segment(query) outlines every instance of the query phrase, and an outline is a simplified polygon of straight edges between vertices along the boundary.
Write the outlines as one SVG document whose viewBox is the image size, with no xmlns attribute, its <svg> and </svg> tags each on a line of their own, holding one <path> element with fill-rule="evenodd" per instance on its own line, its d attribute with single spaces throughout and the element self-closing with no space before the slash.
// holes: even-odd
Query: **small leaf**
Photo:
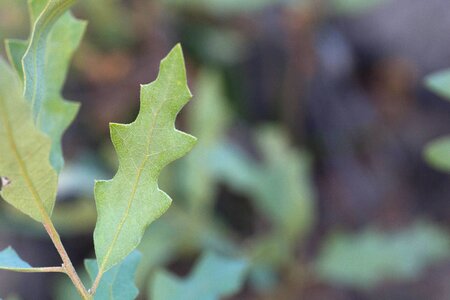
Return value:
<svg viewBox="0 0 450 300">
<path fill-rule="evenodd" d="M 22 260 L 14 250 L 10 247 L 8 247 L 0 252 L 0 269 L 6 270 L 19 271 L 24 271 L 32 269 L 32 267 L 26 262 Z"/>
<path fill-rule="evenodd" d="M 316 269 L 320 277 L 325 280 L 357 288 L 372 288 L 384 280 L 405 280 L 417 278 L 427 266 L 449 257 L 450 253 L 450 241 L 446 232 L 433 225 L 422 222 L 418 222 L 409 228 L 392 233 L 385 233 L 376 229 L 370 229 L 357 234 L 337 233 L 329 237 L 326 241 L 316 264 Z"/>
<path fill-rule="evenodd" d="M 51 144 L 50 140 L 35 127 L 29 105 L 22 96 L 22 88 L 17 77 L 4 61 L 0 59 L 0 139 L 2 143 L 2 152 L 0 156 L 0 176 L 7 177 L 11 184 L 1 189 L 0 196 L 16 208 L 40 222 L 51 214 L 55 203 L 57 184 L 57 175 L 51 166 L 48 160 Z"/>
<path fill-rule="evenodd" d="M 46 272 L 47 268 L 34 268 L 30 266 L 27 262 L 23 261 L 15 251 L 10 247 L 0 251 L 0 270 L 16 271 L 17 272 L 31 273 Z"/>
<path fill-rule="evenodd" d="M 164 271 L 157 273 L 150 287 L 150 292 L 153 300 L 214 300 L 233 295 L 239 291 L 243 283 L 248 264 L 245 260 L 231 259 L 222 257 L 212 253 L 207 253 L 201 260 L 195 268 L 189 278 L 182 280 Z"/>
<path fill-rule="evenodd" d="M 434 92 L 439 95 L 448 100 L 450 100 L 450 69 L 448 69 L 433 74 L 426 77 L 425 82 L 427 87 Z"/>
<path fill-rule="evenodd" d="M 430 164 L 436 168 L 445 172 L 450 172 L 450 136 L 446 136 L 448 137 L 443 137 L 433 141 L 426 147 L 425 152 L 425 157 Z"/>
<path fill-rule="evenodd" d="M 79 108 L 79 104 L 65 101 L 61 96 L 61 92 L 66 76 L 71 58 L 80 41 L 86 26 L 86 22 L 77 20 L 67 11 L 76 0 L 29 0 L 31 20 L 33 25 L 28 47 L 22 58 L 23 72 L 18 71 L 19 75 L 23 76 L 25 97 L 32 105 L 34 118 L 38 128 L 50 137 L 52 141 L 50 160 L 53 167 L 59 172 L 64 164 L 61 146 L 61 139 L 63 134 L 75 117 Z M 7 46 L 10 59 L 15 68 L 19 69 L 17 58 L 23 53 L 24 42 L 16 41 L 10 41 Z"/>
<path fill-rule="evenodd" d="M 196 138 L 175 129 L 174 122 L 178 113 L 189 100 L 191 95 L 187 86 L 186 75 L 181 47 L 178 44 L 162 62 L 157 80 L 150 84 L 141 86 L 141 105 L 139 114 L 135 122 L 127 125 L 121 124 L 110 124 L 111 137 L 119 158 L 119 170 L 112 180 L 106 181 L 98 181 L 95 186 L 95 195 L 98 214 L 98 219 L 94 234 L 95 249 L 101 274 L 117 264 L 136 248 L 149 224 L 163 214 L 170 207 L 171 200 L 169 196 L 158 188 L 158 178 L 162 169 L 171 162 L 181 157 L 191 150 L 195 143 Z"/>
<path fill-rule="evenodd" d="M 131 300 L 136 298 L 139 292 L 139 291 L 135 285 L 134 280 L 135 275 L 141 255 L 138 251 L 134 251 L 119 264 L 108 271 L 104 274 L 96 291 L 94 298 L 96 300 L 112 300 L 116 299 L 125 300 Z M 98 266 L 96 260 L 92 259 L 87 259 L 85 262 L 85 266 L 92 281 L 95 280 L 98 273 Z"/>
</svg>

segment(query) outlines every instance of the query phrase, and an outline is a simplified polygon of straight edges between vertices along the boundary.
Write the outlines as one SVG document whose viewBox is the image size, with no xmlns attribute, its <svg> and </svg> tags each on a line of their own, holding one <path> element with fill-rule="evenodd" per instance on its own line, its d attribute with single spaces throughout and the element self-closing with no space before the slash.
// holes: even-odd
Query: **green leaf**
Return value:
<svg viewBox="0 0 450 300">
<path fill-rule="evenodd" d="M 182 280 L 166 272 L 162 271 L 157 273 L 150 287 L 149 295 L 151 294 L 153 300 L 213 300 L 232 295 L 239 291 L 243 283 L 248 263 L 244 260 L 224 258 L 213 253 L 207 253 L 201 260 L 195 268 L 189 278 Z"/>
<path fill-rule="evenodd" d="M 94 298 L 96 300 L 112 300 L 116 299 L 127 300 L 131 300 L 136 298 L 139 292 L 134 282 L 135 273 L 142 255 L 136 250 L 129 255 L 119 264 L 115 266 L 104 274 L 96 291 Z M 85 266 L 92 281 L 94 281 L 98 273 L 98 267 L 96 259 L 87 259 L 85 262 Z"/>
<path fill-rule="evenodd" d="M 51 215 L 55 201 L 57 186 L 57 175 L 51 166 L 48 160 L 51 145 L 51 141 L 36 128 L 34 124 L 30 107 L 23 97 L 21 85 L 17 77 L 4 61 L 0 59 L 0 139 L 2 143 L 2 152 L 0 156 L 0 176 L 7 177 L 9 182 L 8 186 L 3 186 L 0 195 L 4 199 L 10 204 L 39 222 Z"/>
<path fill-rule="evenodd" d="M 35 268 L 31 267 L 28 263 L 22 260 L 19 256 L 11 247 L 8 247 L 0 252 L 0 270 L 16 271 L 17 272 L 32 273 L 45 272 L 46 268 Z"/>
<path fill-rule="evenodd" d="M 388 0 L 331 0 L 330 3 L 331 7 L 336 13 L 341 14 L 359 14 L 371 9 L 387 1 Z"/>
<path fill-rule="evenodd" d="M 429 163 L 433 166 L 438 169 L 446 172 L 450 172 L 450 136 L 446 136 L 433 141 L 426 147 L 425 152 L 425 157 Z"/>
<path fill-rule="evenodd" d="M 22 59 L 27 49 L 28 45 L 27 41 L 12 39 L 10 39 L 5 41 L 5 46 L 8 58 L 11 64 L 21 79 L 22 80 L 23 80 L 23 76 Z"/>
<path fill-rule="evenodd" d="M 27 271 L 33 268 L 26 262 L 22 260 L 14 250 L 10 247 L 8 247 L 0 252 L 0 269 L 4 270 L 19 271 Z"/>
<path fill-rule="evenodd" d="M 174 124 L 176 116 L 191 97 L 187 84 L 185 67 L 181 48 L 178 44 L 162 62 L 157 80 L 150 84 L 141 86 L 141 105 L 139 114 L 135 122 L 127 125 L 121 124 L 110 124 L 111 138 L 119 158 L 119 170 L 112 180 L 97 182 L 95 186 L 95 195 L 98 214 L 98 219 L 94 234 L 95 249 L 99 265 L 99 272 L 103 273 L 126 257 L 139 243 L 148 225 L 164 213 L 170 205 L 171 201 L 170 197 L 158 188 L 158 178 L 162 169 L 171 162 L 181 157 L 191 150 L 196 141 L 194 137 L 177 130 Z"/>
<path fill-rule="evenodd" d="M 335 283 L 343 284 L 357 288 L 371 288 L 385 280 L 390 280 L 394 279 L 401 280 L 416 279 L 427 266 L 449 257 L 450 253 L 450 242 L 448 233 L 437 227 L 423 222 L 419 222 L 408 228 L 391 233 L 386 233 L 373 228 L 357 234 L 336 233 L 327 238 L 316 265 L 316 270 L 322 279 Z"/>
<path fill-rule="evenodd" d="M 22 63 L 23 67 L 23 74 L 18 70 L 19 75 L 23 76 L 25 97 L 32 105 L 34 118 L 38 128 L 50 137 L 52 142 L 50 161 L 53 167 L 59 172 L 62 168 L 64 163 L 61 146 L 61 139 L 63 134 L 75 117 L 79 108 L 79 103 L 65 101 L 62 97 L 61 92 L 68 70 L 69 64 L 74 52 L 78 46 L 86 26 L 86 22 L 77 20 L 67 11 L 76 0 L 30 0 L 29 5 L 33 27 L 27 50 L 23 55 Z M 24 42 L 11 41 L 7 43 L 9 56 L 15 68 L 19 70 L 17 58 L 22 54 Z"/>
<path fill-rule="evenodd" d="M 448 100 L 450 100 L 450 69 L 448 69 L 433 74 L 426 77 L 425 82 L 427 87 L 434 92 L 439 95 Z"/>
</svg>

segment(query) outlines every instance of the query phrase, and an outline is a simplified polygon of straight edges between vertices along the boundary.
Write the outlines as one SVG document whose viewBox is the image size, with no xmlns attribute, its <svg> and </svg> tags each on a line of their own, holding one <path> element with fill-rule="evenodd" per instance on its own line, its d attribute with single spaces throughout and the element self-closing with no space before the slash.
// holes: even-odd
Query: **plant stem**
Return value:
<svg viewBox="0 0 450 300">
<path fill-rule="evenodd" d="M 103 275 L 103 271 L 100 269 L 98 273 L 90 290 L 89 290 L 91 295 L 94 295 L 98 286 Z"/>
<path fill-rule="evenodd" d="M 52 241 L 55 246 L 63 262 L 63 266 L 62 267 L 73 283 L 76 288 L 78 292 L 84 300 L 92 300 L 93 298 L 91 294 L 87 291 L 79 277 L 61 241 L 60 237 L 53 224 L 48 216 L 44 220 L 43 224 Z"/>
<path fill-rule="evenodd" d="M 17 272 L 28 273 L 66 273 L 66 270 L 61 266 L 56 266 L 54 267 L 34 267 L 30 269 L 27 269 L 13 270 Z"/>
</svg>

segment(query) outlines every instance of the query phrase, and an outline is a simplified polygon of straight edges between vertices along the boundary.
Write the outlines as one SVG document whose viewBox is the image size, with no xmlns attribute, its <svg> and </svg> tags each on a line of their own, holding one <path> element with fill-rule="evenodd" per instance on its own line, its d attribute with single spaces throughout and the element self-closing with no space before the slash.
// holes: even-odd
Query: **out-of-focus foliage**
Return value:
<svg viewBox="0 0 450 300">
<path fill-rule="evenodd" d="M 368 10 L 380 4 L 390 0 L 329 0 L 332 9 L 335 13 L 340 14 L 351 14 L 360 13 Z"/>
<path fill-rule="evenodd" d="M 429 163 L 434 166 L 434 167 L 443 171 L 450 172 L 450 137 L 443 137 L 433 141 L 426 147 L 425 152 L 425 156 Z M 425 82 L 428 88 L 445 99 L 450 101 L 450 70 L 444 70 L 431 75 L 426 78 Z"/>
<path fill-rule="evenodd" d="M 10 247 L 8 247 L 0 252 L 0 269 L 7 270 L 19 270 L 23 272 L 32 272 L 33 268 L 26 262 L 22 260 L 14 250 Z"/>
<path fill-rule="evenodd" d="M 442 137 L 438 139 L 431 142 L 426 148 L 425 152 L 425 156 L 429 163 L 434 166 L 434 167 L 443 171 L 450 172 L 450 137 Z"/>
<path fill-rule="evenodd" d="M 238 13 L 253 12 L 262 9 L 268 5 L 279 4 L 283 3 L 292 2 L 291 0 L 250 0 L 246 1 L 232 0 L 194 0 L 190 1 L 176 0 L 159 0 L 164 4 L 179 8 L 199 11 L 203 11 L 219 15 L 232 15 Z M 302 1 L 300 0 L 293 0 L 296 1 Z"/>
<path fill-rule="evenodd" d="M 243 283 L 246 269 L 248 264 L 245 260 L 232 259 L 223 257 L 210 252 L 204 255 L 191 273 L 188 278 L 182 280 L 164 271 L 157 272 L 153 281 L 150 286 L 150 293 L 153 300 L 217 300 L 234 294 L 239 291 Z"/>
<path fill-rule="evenodd" d="M 425 82 L 428 88 L 445 99 L 450 101 L 450 70 L 446 70 L 435 73 L 429 76 L 425 79 Z"/>
<path fill-rule="evenodd" d="M 378 229 L 371 228 L 356 234 L 342 233 L 335 233 L 328 237 L 324 244 L 316 266 L 319 276 L 325 280 L 358 288 L 371 288 L 387 280 L 409 280 L 417 278 L 430 264 L 436 263 L 450 256 L 450 239 L 447 233 L 434 225 L 423 222 L 418 222 L 410 227 L 390 233 L 385 232 Z"/>
<path fill-rule="evenodd" d="M 104 274 L 98 287 L 94 298 L 100 300 L 112 300 L 116 299 L 127 300 L 132 300 L 136 298 L 139 292 L 134 282 L 135 273 L 139 263 L 141 256 L 140 252 L 134 251 L 125 258 L 122 262 L 115 266 Z M 85 267 L 93 283 L 98 273 L 98 267 L 96 259 L 90 259 L 85 261 Z"/>
</svg>

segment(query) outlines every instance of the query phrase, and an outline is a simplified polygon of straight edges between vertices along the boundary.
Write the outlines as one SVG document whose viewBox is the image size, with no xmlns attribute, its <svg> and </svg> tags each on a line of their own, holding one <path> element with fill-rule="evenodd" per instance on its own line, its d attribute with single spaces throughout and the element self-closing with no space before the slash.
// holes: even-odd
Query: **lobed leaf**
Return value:
<svg viewBox="0 0 450 300">
<path fill-rule="evenodd" d="M 95 196 L 98 214 L 98 218 L 94 234 L 94 243 L 99 266 L 99 274 L 103 273 L 122 260 L 137 247 L 148 225 L 166 211 L 170 205 L 171 201 L 170 197 L 158 188 L 158 178 L 162 169 L 171 162 L 181 157 L 191 150 L 196 141 L 194 137 L 177 130 L 174 124 L 177 114 L 189 100 L 191 95 L 187 86 L 186 74 L 181 47 L 177 45 L 161 63 L 160 71 L 157 79 L 153 83 L 141 86 L 141 104 L 139 114 L 134 122 L 130 124 L 110 124 L 111 138 L 119 157 L 119 170 L 112 180 L 95 182 Z"/>
<path fill-rule="evenodd" d="M 113 299 L 130 300 L 134 299 L 138 296 L 139 291 L 135 285 L 134 280 L 135 275 L 141 255 L 138 251 L 134 251 L 119 264 L 115 266 L 104 274 L 94 296 L 94 300 L 115 300 Z M 92 281 L 94 281 L 98 273 L 98 267 L 96 259 L 87 259 L 85 262 L 85 266 Z"/>
<path fill-rule="evenodd" d="M 57 175 L 48 160 L 51 145 L 51 141 L 37 129 L 33 122 L 32 113 L 29 105 L 23 97 L 21 85 L 17 77 L 4 61 L 0 59 L 0 139 L 2 143 L 2 152 L 0 156 L 0 176 L 7 178 L 8 184 L 1 189 L 0 196 L 13 206 L 37 221 L 41 222 L 52 213 L 56 197 L 57 183 Z"/>
<path fill-rule="evenodd" d="M 50 137 L 52 141 L 50 160 L 53 167 L 59 172 L 62 168 L 64 163 L 61 146 L 61 139 L 63 134 L 75 117 L 79 108 L 79 103 L 65 101 L 62 97 L 61 92 L 68 70 L 70 61 L 74 52 L 78 46 L 86 26 L 86 22 L 75 19 L 67 10 L 76 0 L 29 0 L 30 15 L 32 26 L 30 41 L 10 40 L 6 42 L 6 46 L 9 59 L 24 83 L 24 96 L 32 105 L 34 118 L 38 128 Z"/>
<path fill-rule="evenodd" d="M 189 278 L 182 280 L 166 272 L 161 271 L 157 273 L 150 287 L 150 293 L 153 300 L 214 300 L 233 295 L 238 292 L 243 283 L 245 274 L 248 264 L 245 260 L 231 259 L 222 257 L 212 253 L 207 253 L 201 260 L 195 268 Z"/>
</svg>

